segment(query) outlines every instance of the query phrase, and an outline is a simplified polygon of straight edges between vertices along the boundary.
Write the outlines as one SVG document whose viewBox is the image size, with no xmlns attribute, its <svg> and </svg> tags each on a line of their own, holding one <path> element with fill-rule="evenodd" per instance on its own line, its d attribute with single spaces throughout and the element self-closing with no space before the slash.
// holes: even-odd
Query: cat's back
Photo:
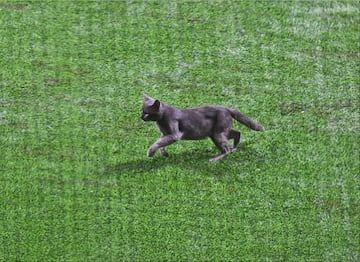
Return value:
<svg viewBox="0 0 360 262">
<path fill-rule="evenodd" d="M 197 115 L 202 115 L 206 117 L 213 117 L 217 116 L 220 112 L 225 113 L 229 112 L 228 111 L 226 107 L 217 105 L 208 105 L 206 106 L 196 107 L 184 109 L 181 109 L 182 112 L 186 114 Z"/>
</svg>

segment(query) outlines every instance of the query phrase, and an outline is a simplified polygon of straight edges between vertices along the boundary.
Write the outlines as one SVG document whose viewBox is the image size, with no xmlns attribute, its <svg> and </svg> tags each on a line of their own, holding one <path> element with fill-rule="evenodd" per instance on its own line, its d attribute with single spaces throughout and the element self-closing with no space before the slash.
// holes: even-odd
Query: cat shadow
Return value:
<svg viewBox="0 0 360 262">
<path fill-rule="evenodd" d="M 167 166 L 171 166 L 175 165 L 181 168 L 186 168 L 192 166 L 194 162 L 201 161 L 207 161 L 206 157 L 202 154 L 194 152 L 183 152 L 177 154 L 173 153 L 166 157 L 161 156 L 158 152 L 154 157 L 150 158 L 145 156 L 141 159 L 137 159 L 124 162 L 119 162 L 113 165 L 108 165 L 104 167 L 103 173 L 107 175 L 111 175 L 112 174 L 116 175 L 129 174 L 141 174 L 149 172 L 154 172 Z"/>
<path fill-rule="evenodd" d="M 231 154 L 226 158 L 216 162 L 210 162 L 208 159 L 218 153 L 215 148 L 214 150 L 190 151 L 185 151 L 181 153 L 171 153 L 168 157 L 164 157 L 157 153 L 154 157 L 150 158 L 144 156 L 144 158 L 127 161 L 105 166 L 102 171 L 103 175 L 123 175 L 128 174 L 139 175 L 145 173 L 151 173 L 168 166 L 175 166 L 183 170 L 200 170 L 204 172 L 211 171 L 216 171 L 218 168 L 223 169 L 224 165 L 233 164 L 248 160 L 236 157 L 232 154 L 239 154 L 237 151 Z M 256 153 L 252 148 L 245 144 L 242 144 L 239 150 L 246 151 L 247 159 L 256 158 Z"/>
</svg>

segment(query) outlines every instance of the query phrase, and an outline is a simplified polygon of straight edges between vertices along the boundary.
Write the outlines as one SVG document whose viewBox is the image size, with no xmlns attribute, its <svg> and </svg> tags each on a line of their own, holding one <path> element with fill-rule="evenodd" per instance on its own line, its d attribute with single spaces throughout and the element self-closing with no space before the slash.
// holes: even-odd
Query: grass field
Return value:
<svg viewBox="0 0 360 262">
<path fill-rule="evenodd" d="M 62 1 L 0 1 L 0 261 L 319 261 L 360 261 L 360 200 L 359 111 L 360 63 L 359 2 L 354 0 L 303 1 Z M 234 125 L 243 132 L 240 149 L 220 162 L 211 163 L 206 159 L 218 153 L 210 140 L 193 142 L 182 141 L 168 147 L 170 157 L 164 158 L 157 153 L 151 160 L 146 157 L 147 148 L 160 136 L 155 126 L 139 119 L 144 93 L 179 107 L 219 104 L 238 109 L 265 126 L 266 132 L 255 132 L 238 124 Z"/>
</svg>

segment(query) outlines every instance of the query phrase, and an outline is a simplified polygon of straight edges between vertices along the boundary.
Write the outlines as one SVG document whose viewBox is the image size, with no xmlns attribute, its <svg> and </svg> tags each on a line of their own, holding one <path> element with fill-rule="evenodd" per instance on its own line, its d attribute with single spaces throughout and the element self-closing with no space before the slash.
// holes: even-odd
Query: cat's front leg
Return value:
<svg viewBox="0 0 360 262">
<path fill-rule="evenodd" d="M 177 135 L 169 135 L 163 136 L 154 143 L 149 149 L 147 153 L 148 158 L 149 157 L 152 157 L 158 149 L 159 149 L 161 153 L 165 156 L 167 156 L 168 155 L 164 148 L 166 146 L 171 144 L 175 142 L 181 138 L 181 135 L 179 134 L 175 134 Z"/>
<path fill-rule="evenodd" d="M 157 149 L 156 149 L 152 146 L 151 146 L 148 151 L 147 154 L 148 157 L 152 157 L 155 153 Z M 168 157 L 169 155 L 165 149 L 166 148 L 162 147 L 160 148 L 159 149 L 160 152 L 163 156 Z"/>
<path fill-rule="evenodd" d="M 153 157 L 153 156 L 156 152 L 158 149 L 158 147 L 156 147 L 156 143 L 155 143 L 148 149 L 147 153 L 147 157 Z"/>
</svg>

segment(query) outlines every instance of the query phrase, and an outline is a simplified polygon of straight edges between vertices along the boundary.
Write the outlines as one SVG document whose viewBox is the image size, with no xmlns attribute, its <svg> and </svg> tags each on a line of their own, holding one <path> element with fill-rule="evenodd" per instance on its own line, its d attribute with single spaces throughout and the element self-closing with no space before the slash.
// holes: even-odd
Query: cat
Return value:
<svg viewBox="0 0 360 262">
<path fill-rule="evenodd" d="M 204 139 L 210 137 L 216 146 L 222 153 L 209 159 L 209 161 L 216 161 L 223 158 L 238 148 L 240 140 L 240 132 L 232 128 L 232 118 L 252 129 L 258 131 L 265 131 L 264 127 L 250 119 L 236 110 L 221 106 L 207 106 L 185 109 L 179 109 L 173 106 L 169 105 L 145 95 L 144 96 L 144 103 L 142 109 L 141 119 L 145 121 L 155 121 L 161 133 L 161 137 L 156 142 L 152 144 L 147 153 L 147 157 L 152 157 L 158 149 L 163 156 L 169 156 L 165 147 L 179 140 L 195 140 Z M 229 148 L 228 139 L 234 139 L 233 146 Z"/>
</svg>

